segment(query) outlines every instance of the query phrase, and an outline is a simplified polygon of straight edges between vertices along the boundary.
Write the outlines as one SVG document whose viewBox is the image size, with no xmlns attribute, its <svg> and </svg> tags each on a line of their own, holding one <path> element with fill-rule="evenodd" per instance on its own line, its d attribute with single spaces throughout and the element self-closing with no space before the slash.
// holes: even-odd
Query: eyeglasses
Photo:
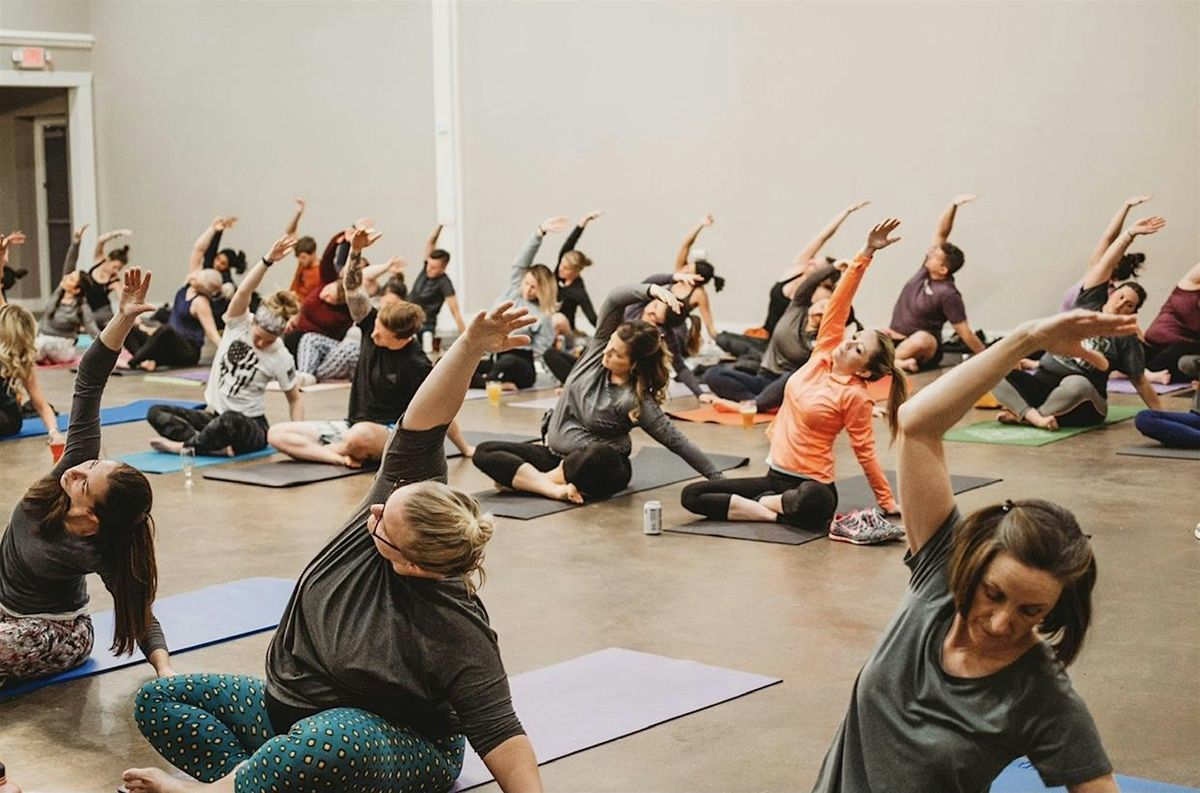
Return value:
<svg viewBox="0 0 1200 793">
<path fill-rule="evenodd" d="M 382 522 L 382 517 L 377 519 L 374 529 L 373 527 L 369 532 L 371 536 L 403 556 L 404 551 L 385 537 L 380 530 Z"/>
</svg>

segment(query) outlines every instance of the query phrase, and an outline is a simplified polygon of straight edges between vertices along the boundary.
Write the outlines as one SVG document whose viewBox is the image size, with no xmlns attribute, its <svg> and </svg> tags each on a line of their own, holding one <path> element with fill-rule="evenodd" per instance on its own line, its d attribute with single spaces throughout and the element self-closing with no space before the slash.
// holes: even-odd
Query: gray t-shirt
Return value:
<svg viewBox="0 0 1200 793">
<path fill-rule="evenodd" d="M 300 577 L 266 657 L 268 693 L 284 705 L 309 711 L 345 706 L 362 708 L 433 738 L 463 732 L 480 757 L 523 730 L 511 704 L 509 688 L 496 637 L 481 600 L 469 593 L 461 579 L 430 579 L 398 575 L 377 550 L 365 527 L 371 504 L 384 503 L 396 485 L 433 479 L 445 482 L 447 472 L 443 448 L 446 426 L 424 431 L 407 431 L 398 425 L 390 439 L 377 479 L 348 522 L 309 564 Z"/>
<path fill-rule="evenodd" d="M 776 324 L 772 332 L 761 362 L 761 368 L 777 375 L 789 374 L 804 365 L 810 357 L 816 334 L 805 331 L 813 295 L 822 282 L 831 277 L 837 270 L 832 264 L 826 264 L 809 273 L 798 285 L 792 299 Z"/>
<path fill-rule="evenodd" d="M 0 542 L 0 610 L 11 615 L 55 619 L 70 619 L 87 612 L 86 574 L 97 573 L 111 592 L 112 576 L 102 557 L 98 537 L 79 537 L 64 531 L 48 533 L 40 531 L 22 503 L 18 503 Z M 70 421 L 64 453 L 50 475 L 60 479 L 65 470 L 100 456 L 101 436 L 99 412 L 103 390 L 119 354 L 97 341 L 84 354 L 77 373 Z M 145 655 L 167 646 L 158 620 L 153 619 L 147 635 L 139 645 Z"/>
<path fill-rule="evenodd" d="M 941 667 L 942 645 L 956 614 L 946 572 L 954 534 L 961 517 L 956 509 L 920 551 L 904 559 L 913 574 L 901 607 L 856 679 L 849 708 L 822 766 L 813 793 L 887 791 L 891 793 L 985 793 L 1000 772 L 1016 758 L 1027 754 L 1047 787 L 1077 784 L 1109 774 L 1112 770 L 1092 718 L 1047 645 L 1039 643 L 1012 664 L 989 676 L 967 679 L 951 676 Z"/>
<path fill-rule="evenodd" d="M 521 334 L 531 337 L 531 343 L 527 348 L 536 357 L 540 357 L 548 349 L 553 346 L 555 339 L 552 316 L 544 313 L 538 302 L 524 299 L 521 294 L 522 283 L 525 275 L 530 270 L 543 238 L 535 232 L 526 242 L 518 253 L 511 267 L 509 281 L 504 292 L 496 302 L 496 306 L 505 301 L 512 301 L 515 308 L 526 308 L 530 316 L 537 320 L 534 324 L 522 329 Z"/>
<path fill-rule="evenodd" d="M 638 425 L 662 445 L 681 457 L 698 472 L 709 478 L 719 478 L 721 474 L 713 462 L 677 429 L 658 403 L 649 398 L 643 399 L 638 419 L 635 423 L 629 415 L 637 399 L 634 389 L 627 385 L 618 385 L 611 382 L 608 369 L 603 365 L 603 355 L 609 339 L 622 322 L 626 307 L 648 299 L 649 285 L 642 284 L 617 288 L 610 293 L 601 310 L 595 336 L 572 369 L 548 424 L 545 444 L 557 454 L 563 456 L 596 442 L 606 443 L 627 457 L 631 451 L 630 431 Z"/>
<path fill-rule="evenodd" d="M 1103 355 L 1109 363 L 1109 371 L 1103 372 L 1081 359 L 1051 353 L 1044 355 L 1039 364 L 1042 369 L 1063 377 L 1074 374 L 1086 376 L 1100 395 L 1107 394 L 1107 381 L 1111 371 L 1122 371 L 1132 380 L 1139 380 L 1144 376 L 1145 364 L 1144 348 L 1136 335 L 1119 337 L 1096 337 L 1083 340 L 1083 345 Z M 1075 307 L 1098 311 L 1102 310 L 1109 295 L 1108 283 L 1103 284 L 1081 291 L 1075 302 Z"/>
</svg>

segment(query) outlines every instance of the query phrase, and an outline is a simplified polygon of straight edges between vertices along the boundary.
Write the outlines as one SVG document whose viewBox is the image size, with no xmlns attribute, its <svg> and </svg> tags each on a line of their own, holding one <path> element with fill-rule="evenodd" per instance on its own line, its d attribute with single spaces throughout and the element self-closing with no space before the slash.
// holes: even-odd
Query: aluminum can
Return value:
<svg viewBox="0 0 1200 793">
<path fill-rule="evenodd" d="M 643 530 L 645 535 L 660 535 L 662 532 L 662 512 L 661 503 L 655 500 L 645 502 L 643 509 Z"/>
</svg>

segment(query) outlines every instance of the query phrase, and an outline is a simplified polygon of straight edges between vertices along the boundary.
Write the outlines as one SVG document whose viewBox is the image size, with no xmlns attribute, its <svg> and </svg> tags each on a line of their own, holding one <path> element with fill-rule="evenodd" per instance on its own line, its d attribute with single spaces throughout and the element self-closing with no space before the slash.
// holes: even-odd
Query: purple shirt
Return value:
<svg viewBox="0 0 1200 793">
<path fill-rule="evenodd" d="M 1146 333 L 1146 339 L 1150 344 L 1165 346 L 1181 343 L 1200 343 L 1200 291 L 1183 289 L 1177 285 L 1172 291 Z"/>
<path fill-rule="evenodd" d="M 932 280 L 923 264 L 916 274 L 904 285 L 896 302 L 889 328 L 907 337 L 922 329 L 939 339 L 944 323 L 956 324 L 966 321 L 966 312 L 962 297 L 951 275 L 943 280 Z"/>
</svg>

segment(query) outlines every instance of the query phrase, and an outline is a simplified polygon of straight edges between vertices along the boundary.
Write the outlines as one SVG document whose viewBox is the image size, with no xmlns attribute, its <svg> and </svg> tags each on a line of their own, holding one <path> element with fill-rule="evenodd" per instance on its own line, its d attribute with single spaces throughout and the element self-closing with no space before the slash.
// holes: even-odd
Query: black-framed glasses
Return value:
<svg viewBox="0 0 1200 793">
<path fill-rule="evenodd" d="M 376 525 L 368 532 L 371 536 L 403 556 L 404 551 L 384 536 L 380 530 L 382 519 L 381 517 L 376 520 Z"/>
</svg>

